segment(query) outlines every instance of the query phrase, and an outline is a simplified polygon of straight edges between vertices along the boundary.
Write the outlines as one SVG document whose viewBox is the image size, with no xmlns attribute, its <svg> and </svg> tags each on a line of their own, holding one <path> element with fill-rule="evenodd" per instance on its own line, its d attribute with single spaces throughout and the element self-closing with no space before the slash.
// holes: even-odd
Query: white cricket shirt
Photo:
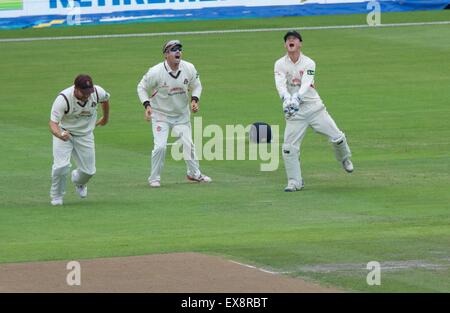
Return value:
<svg viewBox="0 0 450 313">
<path fill-rule="evenodd" d="M 153 110 L 169 117 L 177 117 L 190 114 L 189 105 L 190 101 L 189 92 L 191 92 L 191 96 L 200 98 L 202 89 L 199 75 L 193 64 L 181 59 L 179 66 L 179 70 L 174 74 L 166 61 L 158 64 L 150 68 L 137 86 L 137 90 L 141 103 L 149 100 Z"/>
<path fill-rule="evenodd" d="M 59 123 L 60 127 L 68 131 L 75 136 L 82 136 L 91 133 L 95 127 L 97 116 L 97 108 L 98 104 L 109 100 L 110 96 L 101 86 L 94 85 L 95 91 L 90 96 L 86 102 L 77 99 L 74 95 L 74 85 L 62 91 L 55 100 L 52 107 L 50 118 L 53 122 Z"/>
<path fill-rule="evenodd" d="M 301 53 L 299 59 L 295 64 L 287 54 L 275 62 L 274 70 L 276 87 L 281 98 L 293 95 L 298 92 L 300 97 L 304 101 L 314 101 L 321 100 L 319 95 L 314 87 L 315 63 L 312 59 Z"/>
</svg>

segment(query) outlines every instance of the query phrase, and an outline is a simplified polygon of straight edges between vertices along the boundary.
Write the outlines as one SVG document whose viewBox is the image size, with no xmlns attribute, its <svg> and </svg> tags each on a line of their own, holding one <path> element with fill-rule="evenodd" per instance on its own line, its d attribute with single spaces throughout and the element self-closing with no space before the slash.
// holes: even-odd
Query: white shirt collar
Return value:
<svg viewBox="0 0 450 313">
<path fill-rule="evenodd" d="M 299 63 L 300 63 L 300 62 L 302 58 L 302 53 L 300 53 L 299 60 L 298 58 L 297 62 L 294 63 L 291 59 L 288 54 L 286 54 L 286 58 L 289 63 L 290 61 L 290 63 L 295 65 Z"/>
<path fill-rule="evenodd" d="M 172 70 L 167 61 L 166 59 L 164 62 L 164 66 L 166 70 L 168 73 L 172 73 L 173 75 L 177 75 L 180 70 L 181 70 L 180 67 L 180 66 L 179 66 L 177 71 Z M 181 61 L 180 64 L 181 65 Z"/>
</svg>

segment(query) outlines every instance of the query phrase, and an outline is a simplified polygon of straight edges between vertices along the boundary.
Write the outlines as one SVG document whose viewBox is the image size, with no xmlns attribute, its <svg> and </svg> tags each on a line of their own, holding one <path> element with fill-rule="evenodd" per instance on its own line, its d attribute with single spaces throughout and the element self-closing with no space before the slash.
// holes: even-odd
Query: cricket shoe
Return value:
<svg viewBox="0 0 450 313">
<path fill-rule="evenodd" d="M 56 198 L 52 198 L 51 203 L 54 206 L 63 205 L 63 197 L 54 197 Z"/>
<path fill-rule="evenodd" d="M 154 188 L 158 188 L 162 186 L 161 185 L 160 180 L 151 180 L 153 181 L 149 181 L 149 183 L 150 187 Z"/>
<path fill-rule="evenodd" d="M 194 177 L 189 175 L 186 176 L 189 181 L 197 182 L 202 183 L 208 183 L 212 182 L 212 179 L 209 177 L 205 175 L 200 174 L 198 177 Z"/>
<path fill-rule="evenodd" d="M 352 173 L 354 169 L 353 164 L 349 158 L 345 159 L 342 163 L 342 165 L 345 171 L 349 173 Z"/>
<path fill-rule="evenodd" d="M 304 182 L 302 179 L 301 184 L 293 180 L 290 180 L 288 183 L 288 184 L 284 189 L 285 192 L 293 192 L 302 190 L 304 187 Z"/>
<path fill-rule="evenodd" d="M 80 197 L 81 198 L 86 198 L 87 196 L 87 185 L 76 185 L 76 190 Z"/>
</svg>

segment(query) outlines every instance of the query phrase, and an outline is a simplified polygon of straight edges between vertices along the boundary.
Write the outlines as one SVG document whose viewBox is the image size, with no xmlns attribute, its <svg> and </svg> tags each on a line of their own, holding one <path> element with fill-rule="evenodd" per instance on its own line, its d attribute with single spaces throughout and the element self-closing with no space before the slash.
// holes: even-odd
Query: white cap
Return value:
<svg viewBox="0 0 450 313">
<path fill-rule="evenodd" d="M 166 53 L 167 51 L 168 50 L 174 46 L 178 46 L 182 47 L 182 45 L 180 41 L 178 40 L 171 40 L 167 42 L 163 47 L 163 53 Z"/>
</svg>

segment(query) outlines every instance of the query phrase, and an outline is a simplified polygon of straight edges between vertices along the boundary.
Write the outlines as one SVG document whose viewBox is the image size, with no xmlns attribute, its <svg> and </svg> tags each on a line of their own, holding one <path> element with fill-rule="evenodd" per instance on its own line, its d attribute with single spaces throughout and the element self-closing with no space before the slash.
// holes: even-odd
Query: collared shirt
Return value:
<svg viewBox="0 0 450 313">
<path fill-rule="evenodd" d="M 166 61 L 160 63 L 150 68 L 140 81 L 137 87 L 137 92 L 141 102 L 149 101 L 153 110 L 165 116 L 172 117 L 178 117 L 182 115 L 189 116 L 190 112 L 189 107 L 190 100 L 189 91 L 192 97 L 200 98 L 202 90 L 202 86 L 200 80 L 199 75 L 194 65 L 181 59 L 178 71 L 172 71 Z"/>
<path fill-rule="evenodd" d="M 168 71 L 171 76 L 175 76 L 176 77 L 180 71 L 180 67 L 179 66 L 177 70 L 173 70 L 168 63 L 167 61 L 168 60 L 164 61 L 164 66 L 167 71 Z"/>
<path fill-rule="evenodd" d="M 315 62 L 310 58 L 303 54 L 301 54 L 298 60 L 294 63 L 287 54 L 275 62 L 274 68 L 275 82 L 279 95 L 282 99 L 295 94 L 297 92 L 303 101 L 317 101 L 321 99 L 314 86 Z"/>
<path fill-rule="evenodd" d="M 98 104 L 109 100 L 110 96 L 102 87 L 95 85 L 94 87 L 95 91 L 90 96 L 86 102 L 81 101 L 75 97 L 74 92 L 75 87 L 72 86 L 60 92 L 60 93 L 56 98 L 52 106 L 50 117 L 51 121 L 59 123 L 60 127 L 69 131 L 72 135 L 79 136 L 87 135 L 93 131 L 95 127 L 97 115 L 97 110 Z"/>
</svg>

